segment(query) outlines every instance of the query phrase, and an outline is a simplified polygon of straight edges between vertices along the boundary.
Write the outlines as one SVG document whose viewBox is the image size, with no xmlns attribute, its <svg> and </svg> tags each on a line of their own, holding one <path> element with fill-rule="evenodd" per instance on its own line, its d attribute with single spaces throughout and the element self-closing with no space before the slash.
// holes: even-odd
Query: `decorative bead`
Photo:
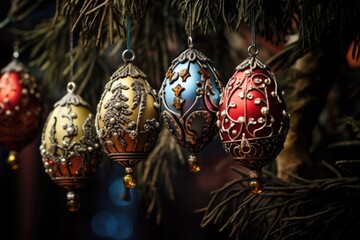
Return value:
<svg viewBox="0 0 360 240">
<path fill-rule="evenodd" d="M 249 186 L 251 190 L 251 192 L 255 194 L 259 194 L 263 191 L 263 187 L 261 183 L 257 180 L 254 179 L 249 182 Z"/>
<path fill-rule="evenodd" d="M 125 187 L 130 188 L 134 188 L 136 185 L 136 181 L 133 175 L 134 174 L 126 174 L 123 178 L 123 182 Z"/>
</svg>

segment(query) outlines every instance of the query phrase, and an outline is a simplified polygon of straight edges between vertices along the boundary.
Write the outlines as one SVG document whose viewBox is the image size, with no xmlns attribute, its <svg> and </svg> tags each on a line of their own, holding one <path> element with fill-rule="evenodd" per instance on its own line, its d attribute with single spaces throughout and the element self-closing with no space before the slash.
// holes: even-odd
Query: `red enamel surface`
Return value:
<svg viewBox="0 0 360 240">
<path fill-rule="evenodd" d="M 252 72 L 253 79 L 244 75 L 245 70 L 236 72 L 228 83 L 221 103 L 219 109 L 219 118 L 221 127 L 228 129 L 232 124 L 231 131 L 227 132 L 219 131 L 224 141 L 237 140 L 241 140 L 244 133 L 246 138 L 265 137 L 273 132 L 277 132 L 281 127 L 281 123 L 284 119 L 283 110 L 286 110 L 285 102 L 279 88 L 276 88 L 275 81 L 267 71 L 256 67 Z M 261 111 L 264 107 L 269 109 L 268 119 L 265 121 L 264 115 Z M 265 79 L 270 79 L 271 83 L 264 88 L 261 88 L 264 83 Z M 228 122 L 224 121 L 224 117 L 221 113 L 227 109 L 227 116 Z M 271 95 L 272 92 L 277 92 L 281 103 L 279 103 L 278 98 Z M 245 122 L 240 124 L 238 120 L 242 116 Z M 257 123 L 253 124 L 248 124 L 252 118 Z M 255 104 L 255 99 L 260 99 L 260 104 Z M 255 78 L 260 80 L 259 84 L 254 83 Z M 258 122 L 259 118 L 264 118 L 264 122 Z M 246 94 L 251 95 L 251 99 L 245 97 Z M 231 103 L 235 104 L 235 107 L 229 107 Z M 275 121 L 271 124 L 272 119 Z M 235 129 L 236 133 L 232 133 Z M 265 126 L 263 125 L 272 125 L 270 126 Z M 242 93 L 243 97 L 240 97 Z"/>
<path fill-rule="evenodd" d="M 0 114 L 5 111 L 10 109 L 10 110 L 14 109 L 15 106 L 19 106 L 21 104 L 22 94 L 22 86 L 20 82 L 20 77 L 19 73 L 12 71 L 10 72 L 6 72 L 1 75 L 0 82 Z"/>
</svg>

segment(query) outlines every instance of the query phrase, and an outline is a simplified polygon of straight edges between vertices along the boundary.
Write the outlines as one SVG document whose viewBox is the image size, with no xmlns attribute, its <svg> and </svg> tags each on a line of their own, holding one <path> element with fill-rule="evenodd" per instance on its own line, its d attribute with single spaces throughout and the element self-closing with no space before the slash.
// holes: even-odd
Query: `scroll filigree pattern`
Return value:
<svg viewBox="0 0 360 240">
<path fill-rule="evenodd" d="M 220 109 L 218 113 L 218 124 L 224 148 L 228 154 L 232 156 L 242 164 L 251 169 L 259 169 L 277 156 L 282 149 L 289 126 L 289 115 L 284 100 L 283 94 L 278 86 L 275 76 L 270 72 L 268 67 L 257 58 L 251 57 L 242 62 L 236 69 L 236 72 L 230 79 L 224 91 L 220 104 Z"/>
<path fill-rule="evenodd" d="M 166 76 L 159 93 L 161 104 L 161 115 L 166 126 L 170 131 L 177 143 L 185 148 L 192 154 L 196 154 L 203 149 L 216 133 L 216 127 L 215 123 L 222 86 L 218 76 L 215 70 L 211 65 L 212 61 L 203 54 L 195 49 L 189 48 L 174 59 L 166 74 Z"/>
</svg>

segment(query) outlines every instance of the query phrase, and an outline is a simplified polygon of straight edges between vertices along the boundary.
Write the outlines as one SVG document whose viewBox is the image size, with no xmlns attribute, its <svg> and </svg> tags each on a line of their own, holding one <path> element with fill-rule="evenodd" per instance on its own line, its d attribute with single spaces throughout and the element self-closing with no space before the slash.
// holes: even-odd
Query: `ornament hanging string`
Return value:
<svg viewBox="0 0 360 240">
<path fill-rule="evenodd" d="M 19 44 L 19 40 L 16 40 L 14 44 L 13 59 L 18 60 L 20 53 Z"/>
<path fill-rule="evenodd" d="M 129 15 L 128 14 L 126 19 L 127 23 L 127 50 L 129 51 L 131 50 L 130 43 L 131 45 L 130 36 L 131 31 L 130 30 L 131 24 L 131 20 Z"/>
<path fill-rule="evenodd" d="M 185 29 L 187 33 L 188 37 L 188 46 L 189 48 L 193 48 L 192 35 L 193 30 L 192 15 L 192 2 L 189 0 L 188 2 L 188 6 L 187 17 Z"/>
<path fill-rule="evenodd" d="M 259 51 L 256 44 L 256 25 L 255 8 L 255 0 L 253 0 L 250 4 L 250 28 L 252 40 L 252 44 L 249 46 L 248 51 L 249 55 L 254 58 L 256 57 Z"/>
<path fill-rule="evenodd" d="M 76 85 L 73 80 L 74 72 L 74 54 L 73 37 L 73 32 L 71 28 L 72 24 L 72 20 L 69 28 L 69 53 L 70 65 L 69 78 L 69 82 L 67 85 L 67 91 L 70 93 L 74 93 L 75 89 L 76 89 Z"/>
<path fill-rule="evenodd" d="M 129 15 L 128 14 L 126 18 L 127 32 L 126 30 L 127 34 L 126 38 L 127 44 L 127 48 L 124 52 L 123 50 L 122 57 L 123 61 L 127 63 L 130 62 L 134 61 L 135 57 L 135 53 L 131 48 L 131 19 Z"/>
<path fill-rule="evenodd" d="M 70 44 L 70 82 L 74 81 L 73 80 L 73 72 L 74 62 L 73 51 L 74 53 L 73 44 L 73 33 L 70 29 L 70 40 L 69 38 L 70 42 L 69 40 Z"/>
</svg>

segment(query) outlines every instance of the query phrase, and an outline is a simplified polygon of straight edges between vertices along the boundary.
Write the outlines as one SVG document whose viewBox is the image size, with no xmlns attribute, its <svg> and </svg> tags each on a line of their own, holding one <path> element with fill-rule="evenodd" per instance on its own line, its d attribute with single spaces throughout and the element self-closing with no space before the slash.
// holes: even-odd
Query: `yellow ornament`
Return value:
<svg viewBox="0 0 360 240">
<path fill-rule="evenodd" d="M 68 85 L 68 93 L 59 101 L 55 103 L 54 108 L 48 117 L 43 130 L 42 137 L 42 142 L 40 149 L 44 166 L 46 172 L 56 184 L 68 190 L 67 197 L 67 206 L 69 211 L 76 211 L 80 206 L 77 200 L 78 196 L 76 191 L 91 181 L 94 173 L 98 168 L 100 160 L 101 150 L 100 144 L 96 134 L 94 123 L 94 118 L 89 106 L 80 96 L 74 94 L 75 84 L 71 82 Z"/>
<path fill-rule="evenodd" d="M 123 58 L 126 63 L 113 73 L 109 81 L 106 85 L 97 107 L 97 111 L 95 123 L 97 134 L 100 140 L 103 149 L 112 160 L 117 162 L 125 167 L 126 175 L 123 180 L 126 188 L 133 188 L 136 184 L 133 174 L 135 166 L 141 161 L 146 159 L 155 144 L 160 128 L 159 117 L 158 102 L 157 95 L 155 91 L 148 82 L 145 74 L 139 69 L 131 63 L 134 59 L 134 53 L 130 51 L 132 55 L 131 59 L 126 58 L 124 51 Z"/>
</svg>

